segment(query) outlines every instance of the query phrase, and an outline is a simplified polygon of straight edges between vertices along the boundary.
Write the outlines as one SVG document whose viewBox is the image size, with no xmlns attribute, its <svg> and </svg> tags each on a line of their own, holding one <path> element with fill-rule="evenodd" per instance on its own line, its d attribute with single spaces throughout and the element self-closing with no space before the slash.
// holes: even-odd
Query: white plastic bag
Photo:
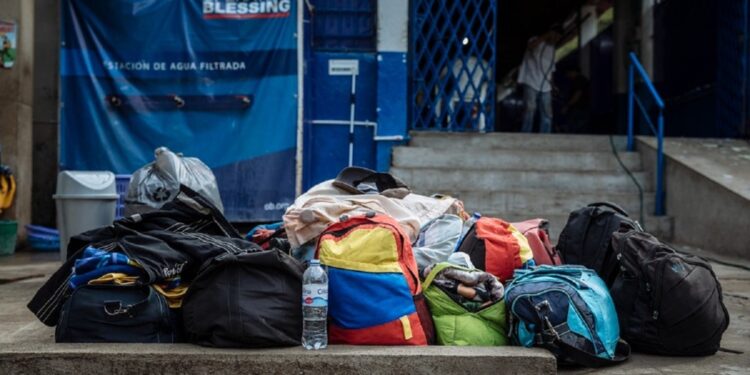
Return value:
<svg viewBox="0 0 750 375">
<path fill-rule="evenodd" d="M 216 179 L 210 168 L 197 158 L 189 157 L 184 157 L 180 154 L 176 154 L 165 147 L 160 147 L 155 150 L 155 161 L 146 165 L 135 172 L 130 180 L 126 202 L 125 215 L 146 211 L 142 208 L 148 207 L 155 209 L 161 208 L 164 204 L 174 199 L 179 192 L 179 188 L 181 184 L 186 186 L 200 194 L 211 202 L 217 209 L 223 213 L 223 208 Z"/>
<path fill-rule="evenodd" d="M 428 266 L 438 263 L 447 261 L 454 252 L 457 243 L 461 236 L 463 225 L 463 220 L 455 215 L 447 214 L 438 217 L 429 222 L 422 227 L 417 239 L 413 245 L 413 253 L 419 270 L 422 270 Z"/>
</svg>

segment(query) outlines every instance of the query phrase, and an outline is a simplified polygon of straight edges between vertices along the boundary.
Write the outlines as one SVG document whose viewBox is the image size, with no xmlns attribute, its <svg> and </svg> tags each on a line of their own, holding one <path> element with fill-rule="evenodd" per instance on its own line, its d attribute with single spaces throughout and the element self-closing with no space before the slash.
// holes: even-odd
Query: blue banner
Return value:
<svg viewBox="0 0 750 375">
<path fill-rule="evenodd" d="M 119 174 L 129 174 L 153 160 L 153 150 L 160 146 L 200 159 L 212 168 L 217 178 L 227 217 L 234 221 L 278 220 L 295 196 L 295 176 L 297 84 L 296 0 L 62 0 L 61 100 L 61 168 L 76 170 L 110 170 Z"/>
</svg>

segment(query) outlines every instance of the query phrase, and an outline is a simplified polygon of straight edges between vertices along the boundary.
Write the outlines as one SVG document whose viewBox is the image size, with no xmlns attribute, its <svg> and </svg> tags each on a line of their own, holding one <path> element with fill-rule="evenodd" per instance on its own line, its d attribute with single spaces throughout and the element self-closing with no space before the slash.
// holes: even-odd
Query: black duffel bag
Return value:
<svg viewBox="0 0 750 375">
<path fill-rule="evenodd" d="M 620 324 L 621 336 L 630 343 L 634 350 L 648 353 L 675 356 L 698 356 L 714 354 L 719 348 L 722 335 L 729 325 L 729 314 L 723 302 L 721 286 L 710 264 L 698 257 L 680 254 L 648 233 L 624 229 L 614 234 L 613 245 L 622 269 L 610 290 L 616 307 Z"/>
<path fill-rule="evenodd" d="M 560 235 L 556 249 L 562 257 L 564 264 L 582 265 L 595 271 L 604 280 L 608 287 L 612 285 L 619 269 L 611 244 L 612 235 L 622 226 L 636 230 L 642 230 L 638 222 L 628 217 L 627 212 L 616 204 L 608 202 L 599 202 L 590 204 L 570 214 L 567 222 Z"/>
<path fill-rule="evenodd" d="M 165 298 L 151 287 L 142 285 L 108 285 L 83 285 L 76 289 L 65 302 L 55 334 L 56 342 L 79 343 L 111 342 L 120 343 L 171 343 L 179 341 L 179 319 L 170 308 Z"/>
<path fill-rule="evenodd" d="M 189 341 L 200 345 L 214 347 L 264 347 L 300 345 L 302 334 L 302 284 L 303 266 L 297 260 L 277 249 L 262 250 L 254 244 L 255 252 L 226 253 L 206 261 L 191 284 L 183 300 L 183 319 L 185 331 Z"/>
</svg>

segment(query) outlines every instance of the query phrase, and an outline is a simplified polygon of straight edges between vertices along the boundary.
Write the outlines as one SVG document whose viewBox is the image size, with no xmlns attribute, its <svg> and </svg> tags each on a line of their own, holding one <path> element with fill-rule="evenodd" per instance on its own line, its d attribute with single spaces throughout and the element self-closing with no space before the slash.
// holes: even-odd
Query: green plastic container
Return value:
<svg viewBox="0 0 750 375">
<path fill-rule="evenodd" d="M 13 254 L 15 250 L 17 238 L 17 228 L 18 226 L 16 221 L 0 220 L 0 256 L 9 255 Z"/>
</svg>

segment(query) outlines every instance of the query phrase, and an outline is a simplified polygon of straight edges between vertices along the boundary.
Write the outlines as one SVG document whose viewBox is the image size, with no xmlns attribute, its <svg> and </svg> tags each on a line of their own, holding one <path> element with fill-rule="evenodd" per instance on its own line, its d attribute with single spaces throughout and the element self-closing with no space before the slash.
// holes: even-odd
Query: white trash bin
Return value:
<svg viewBox="0 0 750 375">
<path fill-rule="evenodd" d="M 111 225 L 115 218 L 115 212 L 118 198 L 115 175 L 108 171 L 62 171 L 58 176 L 56 194 L 52 197 L 56 200 L 57 222 L 60 234 L 60 252 L 63 263 L 67 258 L 66 250 L 70 238 L 85 231 L 105 226 Z"/>
</svg>

